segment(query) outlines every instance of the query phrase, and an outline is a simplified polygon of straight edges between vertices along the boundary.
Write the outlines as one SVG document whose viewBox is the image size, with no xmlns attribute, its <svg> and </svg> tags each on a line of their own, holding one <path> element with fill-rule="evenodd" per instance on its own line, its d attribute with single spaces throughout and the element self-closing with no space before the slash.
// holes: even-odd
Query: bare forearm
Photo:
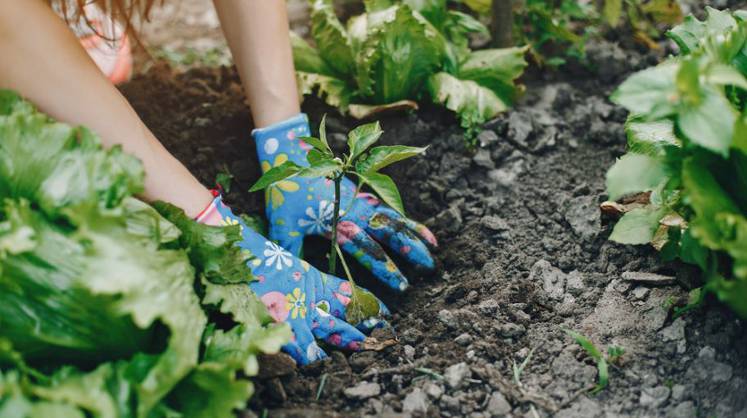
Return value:
<svg viewBox="0 0 747 418">
<path fill-rule="evenodd" d="M 72 33 L 44 2 L 37 0 L 0 2 L 0 56 L 4 57 L 0 62 L 0 87 L 13 89 L 29 99 L 50 116 L 70 124 L 87 126 L 99 135 L 106 146 L 120 144 L 143 161 L 146 172 L 145 199 L 170 201 L 192 214 L 199 212 L 210 198 L 209 192 L 175 159 L 162 146 L 142 122 L 126 100 L 98 69 Z M 166 180 L 162 176 L 173 177 Z"/>
<path fill-rule="evenodd" d="M 284 120 L 300 112 L 300 107 L 293 65 L 285 0 L 213 0 L 248 98 L 255 126 L 264 127 Z"/>
</svg>

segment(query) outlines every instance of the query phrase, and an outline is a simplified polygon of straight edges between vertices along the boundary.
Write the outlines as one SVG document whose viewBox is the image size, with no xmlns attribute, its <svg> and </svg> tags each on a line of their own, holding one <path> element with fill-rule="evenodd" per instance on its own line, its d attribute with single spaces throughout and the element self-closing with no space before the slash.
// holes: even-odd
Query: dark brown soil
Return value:
<svg viewBox="0 0 747 418">
<path fill-rule="evenodd" d="M 426 155 L 391 172 L 401 185 L 409 215 L 430 225 L 441 241 L 438 257 L 441 267 L 435 276 L 415 279 L 411 290 L 399 297 L 377 287 L 360 268 L 354 273 L 389 304 L 399 344 L 379 352 L 333 353 L 329 360 L 297 370 L 287 368 L 257 382 L 257 393 L 245 415 L 294 416 L 368 416 L 657 417 L 747 417 L 747 336 L 744 323 L 714 303 L 675 320 L 670 308 L 684 300 L 693 275 L 681 266 L 661 264 L 651 249 L 621 246 L 607 241 L 611 220 L 601 218 L 597 205 L 604 200 L 604 176 L 608 167 L 624 152 L 624 112 L 606 100 L 611 91 L 627 73 L 657 60 L 604 43 L 590 47 L 591 69 L 562 80 L 547 74 L 528 82 L 527 95 L 514 110 L 489 123 L 476 150 L 466 148 L 462 130 L 449 112 L 426 106 L 416 113 L 391 115 L 382 119 L 386 143 L 432 146 Z M 240 211 L 262 213 L 262 196 L 245 192 L 259 174 L 250 133 L 251 123 L 236 74 L 231 69 L 197 69 L 179 75 L 160 65 L 121 89 L 163 143 L 207 185 L 214 184 L 216 174 L 226 168 L 236 177 L 227 199 Z M 615 344 L 626 349 L 622 362 L 610 369 L 610 387 L 593 396 L 584 391 L 596 382 L 596 366 L 563 330 L 573 329 L 592 339 L 603 350 Z M 328 129 L 336 142 L 355 123 L 310 99 L 305 106 L 314 126 L 328 111 Z M 646 287 L 624 279 L 647 271 L 677 278 L 676 284 Z M 517 383 L 511 370 L 532 354 Z M 369 382 L 370 394 L 348 390 Z M 320 265 L 321 255 L 312 251 L 306 257 Z"/>
</svg>

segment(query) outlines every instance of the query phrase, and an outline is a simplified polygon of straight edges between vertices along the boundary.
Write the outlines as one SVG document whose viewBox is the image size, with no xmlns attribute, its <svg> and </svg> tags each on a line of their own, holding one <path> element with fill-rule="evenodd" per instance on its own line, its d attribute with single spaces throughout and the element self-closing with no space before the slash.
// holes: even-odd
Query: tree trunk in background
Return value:
<svg viewBox="0 0 747 418">
<path fill-rule="evenodd" d="M 491 29 L 494 46 L 501 48 L 514 46 L 513 38 L 512 34 L 513 30 L 513 17 L 512 0 L 492 0 L 492 16 Z"/>
</svg>

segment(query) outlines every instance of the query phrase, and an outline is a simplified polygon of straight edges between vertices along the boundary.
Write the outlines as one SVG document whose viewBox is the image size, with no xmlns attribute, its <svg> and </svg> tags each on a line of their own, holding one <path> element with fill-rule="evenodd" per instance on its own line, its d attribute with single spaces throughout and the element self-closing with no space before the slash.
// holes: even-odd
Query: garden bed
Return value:
<svg viewBox="0 0 747 418">
<path fill-rule="evenodd" d="M 378 286 L 359 267 L 353 273 L 388 304 L 399 344 L 379 352 L 344 353 L 331 350 L 331 359 L 296 370 L 282 356 L 266 359 L 247 417 L 269 410 L 269 416 L 378 416 L 396 413 L 430 416 L 550 416 L 576 417 L 619 416 L 690 416 L 747 417 L 747 398 L 743 397 L 747 374 L 747 329 L 730 311 L 714 305 L 673 319 L 671 307 L 686 300 L 692 272 L 678 265 L 661 263 L 651 248 L 620 245 L 607 241 L 611 222 L 597 208 L 604 199 L 604 173 L 625 150 L 624 130 L 625 111 L 609 102 L 608 95 L 628 73 L 655 63 L 658 57 L 601 43 L 588 46 L 593 71 L 579 70 L 564 75 L 535 74 L 527 78 L 527 95 L 513 110 L 489 123 L 475 150 L 467 148 L 462 131 L 452 113 L 427 106 L 414 113 L 383 117 L 384 142 L 430 147 L 426 155 L 390 172 L 400 185 L 408 215 L 429 225 L 440 240 L 438 272 L 432 276 L 412 279 L 413 287 L 399 297 Z M 245 192 L 260 174 L 250 135 L 251 124 L 237 75 L 229 68 L 195 69 L 179 74 L 160 64 L 121 88 L 156 136 L 206 184 L 214 184 L 217 172 L 228 171 L 236 177 L 226 199 L 239 211 L 262 213 L 263 195 Z M 621 364 L 610 369 L 610 387 L 593 396 L 584 392 L 597 381 L 597 366 L 562 329 L 583 333 L 602 349 L 615 345 L 626 349 Z M 303 106 L 315 127 L 325 112 L 334 144 L 355 123 L 311 98 Z M 322 254 L 307 243 L 306 258 L 323 268 Z M 514 361 L 518 366 L 531 354 L 517 386 L 512 369 Z M 656 273 L 657 284 L 641 283 Z"/>
</svg>

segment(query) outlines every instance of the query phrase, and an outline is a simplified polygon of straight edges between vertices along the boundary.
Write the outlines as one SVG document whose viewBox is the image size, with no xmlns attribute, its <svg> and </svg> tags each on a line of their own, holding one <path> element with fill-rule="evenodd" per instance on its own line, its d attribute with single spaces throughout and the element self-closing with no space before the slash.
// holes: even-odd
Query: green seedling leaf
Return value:
<svg viewBox="0 0 747 418">
<path fill-rule="evenodd" d="M 608 362 L 613 364 L 617 363 L 620 359 L 625 353 L 626 351 L 623 347 L 617 346 L 609 346 L 607 352 L 607 358 Z"/>
<path fill-rule="evenodd" d="M 515 361 L 512 364 L 512 368 L 514 380 L 515 384 L 519 387 L 523 386 L 521 382 L 521 376 L 526 367 L 530 362 L 534 352 L 536 348 L 532 348 L 527 356 L 521 364 L 517 365 Z"/>
<path fill-rule="evenodd" d="M 320 123 L 319 130 L 320 138 L 324 145 L 324 148 L 327 150 L 331 153 L 331 149 L 330 149 L 327 137 L 326 128 L 326 114 L 324 114 Z"/>
<path fill-rule="evenodd" d="M 300 166 L 291 161 L 286 161 L 284 163 L 269 170 L 261 176 L 259 180 L 248 190 L 251 192 L 262 190 L 273 184 L 293 176 L 297 174 L 303 167 Z"/>
<path fill-rule="evenodd" d="M 404 208 L 400 194 L 393 180 L 388 175 L 370 172 L 363 174 L 358 173 L 362 180 L 371 187 L 378 196 L 387 204 L 401 214 L 404 215 Z"/>
<path fill-rule="evenodd" d="M 655 233 L 659 226 L 659 222 L 666 212 L 665 209 L 650 206 L 648 207 L 634 209 L 627 213 L 617 222 L 609 239 L 619 243 L 633 245 L 641 245 L 651 243 Z"/>
<path fill-rule="evenodd" d="M 598 370 L 598 382 L 594 389 L 590 392 L 593 394 L 597 393 L 607 387 L 609 378 L 608 375 L 608 367 L 607 362 L 598 348 L 586 337 L 579 333 L 568 329 L 564 329 L 564 332 L 573 338 L 587 353 L 592 359 L 596 361 Z"/>
<path fill-rule="evenodd" d="M 377 299 L 373 294 L 363 289 L 353 285 L 353 290 L 350 303 L 347 306 L 347 310 L 345 319 L 349 323 L 354 326 L 367 319 L 379 316 L 380 307 Z"/>
<path fill-rule="evenodd" d="M 350 161 L 355 161 L 359 156 L 380 139 L 383 132 L 378 121 L 363 125 L 357 127 L 348 134 L 348 146 L 350 150 Z"/>
<path fill-rule="evenodd" d="M 606 185 L 607 191 L 611 200 L 616 200 L 628 194 L 649 191 L 654 189 L 668 179 L 666 168 L 662 162 L 649 156 L 641 154 L 626 154 L 613 165 L 608 172 L 606 178 Z"/>
<path fill-rule="evenodd" d="M 747 78 L 739 71 L 733 67 L 720 63 L 716 63 L 709 68 L 707 75 L 708 82 L 718 85 L 729 85 L 738 87 L 747 91 Z"/>
<path fill-rule="evenodd" d="M 381 146 L 373 148 L 362 158 L 356 164 L 356 171 L 363 174 L 371 172 L 376 172 L 396 162 L 404 160 L 415 156 L 424 153 L 428 147 L 415 147 L 396 145 L 394 146 Z"/>
<path fill-rule="evenodd" d="M 336 158 L 334 159 L 327 159 L 319 161 L 308 167 L 301 169 L 297 174 L 302 177 L 325 177 L 329 178 L 334 177 L 335 174 L 340 172 L 343 166 L 342 162 Z"/>
</svg>

